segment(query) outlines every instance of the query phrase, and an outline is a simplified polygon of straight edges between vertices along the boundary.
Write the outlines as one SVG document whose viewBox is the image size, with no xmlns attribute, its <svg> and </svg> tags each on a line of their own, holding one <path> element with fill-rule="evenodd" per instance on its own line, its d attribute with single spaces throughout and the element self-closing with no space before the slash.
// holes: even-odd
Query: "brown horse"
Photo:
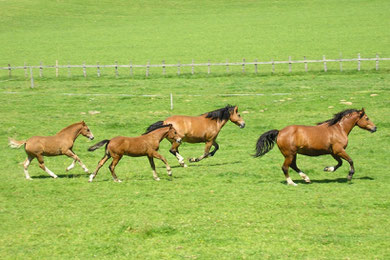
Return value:
<svg viewBox="0 0 390 260">
<path fill-rule="evenodd" d="M 181 139 L 172 125 L 164 125 L 150 131 L 149 131 L 138 137 L 127 137 L 119 136 L 109 140 L 104 140 L 90 147 L 87 151 L 93 151 L 101 147 L 106 144 L 104 157 L 100 160 L 94 173 L 90 175 L 89 182 L 92 182 L 99 170 L 109 158 L 113 157 L 113 160 L 109 167 L 113 178 L 115 182 L 121 182 L 117 177 L 114 170 L 116 166 L 123 156 L 124 155 L 135 157 L 143 156 L 147 156 L 153 171 L 153 178 L 158 181 L 160 180 L 156 172 L 153 158 L 157 158 L 163 161 L 165 165 L 169 176 L 172 175 L 171 169 L 166 160 L 162 155 L 158 153 L 159 145 L 164 138 L 168 138 L 177 142 L 180 143 Z"/>
<path fill-rule="evenodd" d="M 33 159 L 37 158 L 40 168 L 45 171 L 54 178 L 59 177 L 51 171 L 45 166 L 43 158 L 45 156 L 67 155 L 69 157 L 73 158 L 72 164 L 66 168 L 67 171 L 71 170 L 77 161 L 86 173 L 88 170 L 78 157 L 72 150 L 75 140 L 80 134 L 92 140 L 94 139 L 94 136 L 84 121 L 82 121 L 71 125 L 63 129 L 54 136 L 34 136 L 24 141 L 17 141 L 9 137 L 9 145 L 13 148 L 18 148 L 24 145 L 27 158 L 24 163 L 24 171 L 27 180 L 32 180 L 28 172 L 28 167 Z"/>
<path fill-rule="evenodd" d="M 319 123 L 315 126 L 310 126 L 294 125 L 288 126 L 281 130 L 271 130 L 261 135 L 257 142 L 255 157 L 262 156 L 272 149 L 276 142 L 285 159 L 282 169 L 286 178 L 288 185 L 296 185 L 289 176 L 288 171 L 289 167 L 296 171 L 307 183 L 311 183 L 309 177 L 298 168 L 296 162 L 296 153 L 311 156 L 316 156 L 330 154 L 339 163 L 335 166 L 324 167 L 324 171 L 332 172 L 337 170 L 342 164 L 342 159 L 346 160 L 350 165 L 350 170 L 347 179 L 351 180 L 355 171 L 352 160 L 345 150 L 348 143 L 348 136 L 355 125 L 363 129 L 368 130 L 373 133 L 377 129 L 373 122 L 370 121 L 364 110 L 348 109 L 335 114 L 332 119 Z"/>
<path fill-rule="evenodd" d="M 216 139 L 221 129 L 229 120 L 241 128 L 245 128 L 245 123 L 244 121 L 238 112 L 238 107 L 227 105 L 226 107 L 219 109 L 197 116 L 187 116 L 177 115 L 169 117 L 163 121 L 159 121 L 149 126 L 146 131 L 149 131 L 165 124 L 172 124 L 182 138 L 182 142 L 195 143 L 200 143 L 205 142 L 206 144 L 204 154 L 197 158 L 190 158 L 189 162 L 198 162 L 203 159 L 214 155 L 219 148 Z M 178 160 L 181 166 L 186 167 L 188 166 L 184 163 L 184 158 L 179 153 L 178 148 L 180 144 L 171 139 L 169 140 L 172 144 L 170 151 Z M 211 145 L 215 147 L 211 153 L 210 151 Z"/>
</svg>

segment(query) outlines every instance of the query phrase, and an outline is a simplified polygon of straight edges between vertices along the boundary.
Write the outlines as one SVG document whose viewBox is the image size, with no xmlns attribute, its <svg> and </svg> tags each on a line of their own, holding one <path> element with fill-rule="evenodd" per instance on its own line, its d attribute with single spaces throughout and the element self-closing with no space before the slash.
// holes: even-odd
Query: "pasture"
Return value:
<svg viewBox="0 0 390 260">
<path fill-rule="evenodd" d="M 362 63 L 362 71 L 356 73 L 356 64 L 345 64 L 344 72 L 337 72 L 338 65 L 329 65 L 328 73 L 320 72 L 322 65 L 313 65 L 308 73 L 303 73 L 303 66 L 293 67 L 294 73 L 287 73 L 287 66 L 278 66 L 274 75 L 263 70 L 257 75 L 250 72 L 242 74 L 239 67 L 228 74 L 220 70 L 208 75 L 203 70 L 193 76 L 187 71 L 176 77 L 174 69 L 165 77 L 153 70 L 146 80 L 144 71 L 136 71 L 133 78 L 124 70 L 116 79 L 112 70 L 106 68 L 98 79 L 93 69 L 84 80 L 81 71 L 72 71 L 73 77 L 69 79 L 64 70 L 57 79 L 53 71 L 45 70 L 43 79 L 36 77 L 35 88 L 31 90 L 22 70 L 15 71 L 10 79 L 7 71 L 0 71 L 0 156 L 2 168 L 0 172 L 0 258 L 65 258 L 230 259 L 235 258 L 264 259 L 296 258 L 319 259 L 386 259 L 390 257 L 389 199 L 390 177 L 386 171 L 390 142 L 390 85 L 389 62 L 381 64 L 380 71 L 375 71 L 375 62 Z M 389 40 L 388 1 L 150 1 L 115 2 L 107 1 L 23 1 L 0 1 L 0 66 L 31 64 L 53 64 L 55 60 L 69 64 L 93 63 L 146 63 L 206 61 L 234 61 L 260 59 L 299 59 L 303 56 L 320 59 L 324 54 L 331 58 L 345 57 L 370 56 L 390 57 Z M 116 173 L 123 183 L 113 183 L 106 163 L 93 183 L 88 183 L 88 175 L 78 164 L 70 173 L 64 170 L 73 161 L 65 156 L 45 158 L 45 165 L 60 177 L 54 180 L 33 161 L 29 168 L 33 181 L 25 180 L 22 163 L 26 157 L 22 147 L 17 151 L 7 146 L 8 136 L 20 140 L 36 135 L 53 135 L 66 126 L 84 119 L 96 138 L 92 141 L 80 136 L 75 143 L 74 150 L 92 173 L 103 155 L 103 148 L 90 153 L 86 149 L 101 140 L 119 135 L 140 136 L 150 124 L 174 114 L 197 115 L 220 108 L 227 104 L 237 105 L 246 123 L 244 130 L 229 122 L 222 129 L 217 140 L 221 148 L 214 156 L 183 169 L 169 152 L 170 143 L 164 139 L 159 149 L 172 168 L 173 178 L 168 177 L 163 162 L 155 160 L 161 181 L 154 181 L 147 157 L 123 158 L 116 168 Z M 331 118 L 333 114 L 346 108 L 363 108 L 379 130 L 372 134 L 356 127 L 350 134 L 347 151 L 354 161 L 356 171 L 351 184 L 345 180 L 350 166 L 345 162 L 335 173 L 323 172 L 324 167 L 336 163 L 330 156 L 314 157 L 298 156 L 298 165 L 313 181 L 308 185 L 290 168 L 290 177 L 300 185 L 296 187 L 287 186 L 281 167 L 284 159 L 276 147 L 262 158 L 253 158 L 257 138 L 266 131 L 294 124 L 313 124 Z M 204 144 L 183 143 L 179 151 L 186 159 L 203 154 Z M 173 111 L 169 108 L 171 92 L 173 96 Z"/>
</svg>

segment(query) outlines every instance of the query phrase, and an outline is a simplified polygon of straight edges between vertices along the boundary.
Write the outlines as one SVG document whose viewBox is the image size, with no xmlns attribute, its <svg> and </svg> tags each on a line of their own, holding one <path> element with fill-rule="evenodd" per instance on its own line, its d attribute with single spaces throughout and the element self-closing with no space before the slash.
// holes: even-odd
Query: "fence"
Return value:
<svg viewBox="0 0 390 260">
<path fill-rule="evenodd" d="M 280 64 L 288 64 L 289 68 L 289 72 L 292 72 L 292 64 L 304 64 L 305 72 L 308 72 L 308 63 L 323 63 L 324 72 L 328 72 L 327 63 L 338 62 L 340 67 L 340 71 L 343 71 L 343 62 L 357 62 L 357 71 L 361 71 L 361 61 L 375 61 L 375 69 L 379 71 L 379 61 L 389 61 L 390 58 L 380 58 L 378 53 L 375 58 L 362 58 L 359 52 L 357 58 L 344 59 L 340 57 L 339 59 L 326 59 L 325 54 L 321 60 L 309 60 L 304 56 L 303 60 L 292 60 L 290 55 L 288 61 L 280 61 L 276 60 L 266 61 L 258 61 L 257 59 L 252 62 L 248 62 L 244 59 L 240 62 L 211 63 L 210 60 L 206 63 L 194 63 L 194 59 L 191 64 L 181 64 L 180 62 L 176 64 L 165 64 L 165 60 L 160 64 L 152 64 L 148 63 L 143 65 L 138 65 L 130 63 L 128 64 L 119 64 L 116 61 L 114 65 L 101 65 L 98 61 L 96 65 L 89 65 L 85 64 L 79 65 L 59 65 L 58 60 L 57 60 L 55 65 L 42 65 L 42 61 L 39 65 L 30 66 L 25 64 L 24 66 L 12 66 L 8 63 L 8 67 L 0 67 L 0 70 L 7 70 L 10 78 L 12 75 L 12 70 L 17 70 L 24 69 L 26 78 L 30 76 L 32 89 L 34 86 L 34 80 L 33 69 L 39 69 L 39 76 L 42 77 L 43 73 L 43 69 L 55 69 L 57 78 L 59 75 L 59 69 L 68 69 L 68 77 L 72 77 L 71 70 L 77 68 L 82 69 L 84 77 L 87 77 L 87 68 L 96 68 L 97 77 L 101 77 L 101 68 L 115 68 L 115 77 L 119 76 L 118 68 L 129 68 L 129 76 L 133 76 L 134 68 L 141 68 L 145 69 L 145 77 L 149 77 L 150 73 L 150 68 L 162 68 L 162 75 L 166 75 L 166 68 L 173 67 L 177 67 L 177 74 L 181 75 L 181 69 L 185 67 L 191 67 L 191 74 L 195 75 L 195 67 L 207 67 L 207 73 L 210 74 L 212 66 L 225 66 L 228 73 L 231 66 L 242 66 L 242 72 L 245 73 L 248 66 L 254 66 L 254 73 L 259 73 L 259 65 L 272 65 L 272 73 L 275 73 L 275 65 Z"/>
</svg>

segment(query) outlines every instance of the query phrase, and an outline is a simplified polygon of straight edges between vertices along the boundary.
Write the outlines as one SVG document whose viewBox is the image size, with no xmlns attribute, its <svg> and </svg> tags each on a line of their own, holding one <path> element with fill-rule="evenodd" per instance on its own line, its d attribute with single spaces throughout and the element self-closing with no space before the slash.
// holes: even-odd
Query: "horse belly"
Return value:
<svg viewBox="0 0 390 260">
<path fill-rule="evenodd" d="M 327 154 L 331 153 L 327 150 L 323 149 L 318 149 L 303 147 L 298 147 L 297 152 L 299 154 L 310 156 L 318 156 Z"/>
</svg>

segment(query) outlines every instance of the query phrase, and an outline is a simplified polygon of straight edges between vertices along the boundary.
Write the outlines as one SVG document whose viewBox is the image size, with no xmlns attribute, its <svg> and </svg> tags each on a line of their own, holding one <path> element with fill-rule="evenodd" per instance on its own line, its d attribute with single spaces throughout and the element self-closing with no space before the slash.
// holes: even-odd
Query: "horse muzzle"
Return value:
<svg viewBox="0 0 390 260">
<path fill-rule="evenodd" d="M 88 137 L 91 141 L 92 140 L 94 139 L 94 136 Z"/>
<path fill-rule="evenodd" d="M 183 139 L 179 138 L 175 140 L 177 141 L 176 142 L 180 144 L 182 141 L 182 140 Z"/>
<path fill-rule="evenodd" d="M 377 127 L 376 126 L 368 131 L 372 132 L 370 133 L 373 133 L 377 131 Z"/>
<path fill-rule="evenodd" d="M 241 123 L 239 126 L 241 129 L 245 127 L 245 123 Z"/>
</svg>

